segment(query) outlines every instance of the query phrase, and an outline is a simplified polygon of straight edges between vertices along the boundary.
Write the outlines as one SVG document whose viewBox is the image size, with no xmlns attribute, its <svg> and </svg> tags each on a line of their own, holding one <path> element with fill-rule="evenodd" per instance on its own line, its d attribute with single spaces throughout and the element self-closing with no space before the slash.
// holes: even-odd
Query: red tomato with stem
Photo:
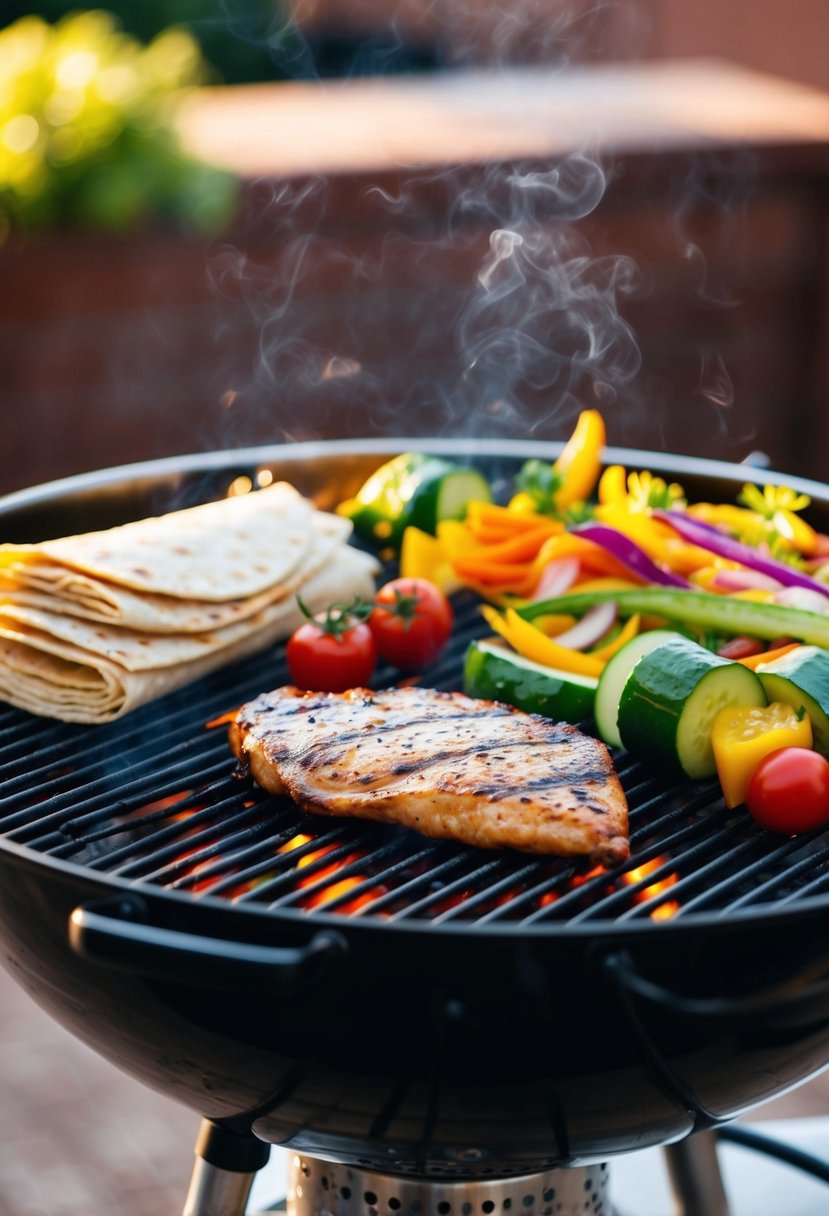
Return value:
<svg viewBox="0 0 829 1216">
<path fill-rule="evenodd" d="M 382 658 L 400 670 L 409 671 L 420 670 L 436 660 L 444 648 L 451 633 L 453 621 L 453 612 L 447 596 L 434 584 L 424 578 L 398 578 L 386 584 L 378 591 L 368 623 L 374 637 L 378 653 Z"/>
<path fill-rule="evenodd" d="M 300 607 L 309 619 L 294 632 L 287 643 L 286 658 L 292 683 L 305 690 L 325 692 L 342 692 L 351 688 L 366 686 L 375 666 L 377 652 L 372 632 L 365 622 L 349 614 L 347 607 L 335 606 L 313 617 L 300 601 Z"/>
<path fill-rule="evenodd" d="M 808 831 L 829 823 L 829 761 L 822 755 L 807 748 L 785 747 L 766 755 L 757 767 L 749 783 L 746 800 L 750 813 L 765 828 L 790 835 Z"/>
</svg>

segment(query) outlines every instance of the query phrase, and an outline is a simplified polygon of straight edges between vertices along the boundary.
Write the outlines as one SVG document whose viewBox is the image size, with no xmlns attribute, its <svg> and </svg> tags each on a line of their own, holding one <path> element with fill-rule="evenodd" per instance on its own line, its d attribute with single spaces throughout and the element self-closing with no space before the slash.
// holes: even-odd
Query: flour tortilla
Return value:
<svg viewBox="0 0 829 1216">
<path fill-rule="evenodd" d="M 193 634 L 177 637 L 143 633 L 84 621 L 20 605 L 0 606 L 0 699 L 35 714 L 76 723 L 101 723 L 110 721 L 151 700 L 179 688 L 221 666 L 262 650 L 288 635 L 304 620 L 294 595 L 268 605 L 242 621 L 207 635 Z M 327 563 L 303 584 L 302 599 L 312 611 L 320 611 L 333 601 L 372 596 L 377 565 L 372 557 L 342 544 Z"/>
<path fill-rule="evenodd" d="M 221 602 L 244 599 L 285 584 L 302 564 L 311 546 L 314 506 L 287 483 L 277 483 L 269 488 L 104 530 L 25 546 L 0 545 L 0 567 L 19 587 L 44 593 L 79 597 L 93 595 L 100 584 L 103 602 L 118 600 L 110 588 L 126 588 L 143 594 L 164 595 L 175 600 Z"/>
<path fill-rule="evenodd" d="M 292 571 L 262 591 L 244 598 L 229 598 L 224 601 L 187 599 L 149 592 L 142 593 L 95 576 L 60 565 L 40 555 L 49 546 L 40 546 L 37 557 L 14 560 L 8 552 L 12 547 L 0 548 L 0 604 L 5 609 L 12 607 L 52 613 L 58 612 L 87 621 L 161 634 L 195 634 L 211 632 L 245 620 L 269 605 L 291 596 L 348 541 L 352 525 L 344 518 L 317 511 L 308 518 L 309 535 L 303 558 Z M 210 540 L 211 561 L 217 566 L 222 562 L 222 538 L 220 534 Z M 278 532 L 271 542 L 275 547 L 280 544 Z M 277 563 L 272 560 L 272 569 L 277 570 Z"/>
</svg>

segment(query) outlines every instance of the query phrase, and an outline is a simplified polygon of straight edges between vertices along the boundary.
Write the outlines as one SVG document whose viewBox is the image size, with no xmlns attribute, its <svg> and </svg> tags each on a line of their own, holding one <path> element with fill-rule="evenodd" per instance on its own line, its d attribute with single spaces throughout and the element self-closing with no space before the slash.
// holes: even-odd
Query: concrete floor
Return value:
<svg viewBox="0 0 829 1216">
<path fill-rule="evenodd" d="M 4 972 L 0 971 L 0 1216 L 177 1216 L 181 1212 L 192 1163 L 192 1150 L 200 1122 L 196 1116 L 126 1076 L 67 1033 L 44 1012 Z M 822 1077 L 752 1113 L 750 1119 L 829 1114 L 829 1072 Z"/>
</svg>

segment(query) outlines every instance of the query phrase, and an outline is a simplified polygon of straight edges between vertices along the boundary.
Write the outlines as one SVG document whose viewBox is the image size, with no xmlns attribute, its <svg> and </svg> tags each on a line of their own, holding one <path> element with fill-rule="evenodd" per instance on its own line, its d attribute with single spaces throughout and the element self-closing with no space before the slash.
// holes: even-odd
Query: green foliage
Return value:
<svg viewBox="0 0 829 1216">
<path fill-rule="evenodd" d="M 120 27 L 142 42 L 149 42 L 161 31 L 172 25 L 186 28 L 196 40 L 203 55 L 215 73 L 216 82 L 229 84 L 275 79 L 284 75 L 284 62 L 296 53 L 295 35 L 291 21 L 284 16 L 288 5 L 282 0 L 106 0 L 106 9 L 115 16 Z M 52 24 L 79 8 L 77 0 L 14 0 L 0 0 L 1 21 L 10 23 L 20 17 L 35 14 Z"/>
<path fill-rule="evenodd" d="M 25 17 L 0 32 L 0 239 L 10 227 L 29 229 L 58 225 L 94 227 L 122 231 L 156 219 L 201 231 L 217 230 L 232 216 L 238 187 L 230 175 L 186 157 L 178 145 L 172 124 L 176 109 L 188 90 L 205 78 L 205 63 L 193 38 L 184 29 L 167 29 L 145 46 L 121 31 L 111 14 L 93 11 L 73 14 L 51 26 L 38 17 Z"/>
</svg>

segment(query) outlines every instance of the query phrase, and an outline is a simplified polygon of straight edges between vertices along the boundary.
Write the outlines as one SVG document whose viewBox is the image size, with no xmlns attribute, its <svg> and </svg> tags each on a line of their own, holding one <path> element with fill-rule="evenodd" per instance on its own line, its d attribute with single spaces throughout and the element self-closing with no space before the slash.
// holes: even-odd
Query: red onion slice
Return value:
<svg viewBox="0 0 829 1216">
<path fill-rule="evenodd" d="M 531 602 L 557 597 L 565 593 L 575 581 L 580 571 L 580 561 L 575 557 L 563 557 L 551 561 L 543 568 L 537 585 L 532 597 Z"/>
<path fill-rule="evenodd" d="M 575 528 L 573 533 L 591 540 L 606 550 L 638 578 L 652 584 L 685 588 L 689 587 L 687 580 L 655 564 L 651 558 L 633 541 L 622 532 L 605 524 L 595 523 L 586 523 Z"/>
<path fill-rule="evenodd" d="M 693 519 L 683 513 L 672 511 L 655 511 L 653 516 L 669 524 L 686 540 L 719 556 L 732 560 L 777 580 L 784 586 L 798 586 L 812 589 L 829 598 L 829 587 L 803 573 L 772 558 L 763 555 L 730 537 L 712 526 Z"/>
<path fill-rule="evenodd" d="M 712 587 L 716 590 L 726 592 L 733 592 L 749 590 L 755 590 L 776 591 L 782 589 L 782 584 L 779 579 L 775 578 L 756 570 L 742 569 L 738 570 L 724 569 L 717 572 L 712 581 Z"/>
<path fill-rule="evenodd" d="M 577 623 L 569 629 L 553 638 L 556 644 L 570 649 L 581 650 L 601 640 L 614 624 L 617 614 L 617 607 L 614 601 L 606 601 L 592 606 Z"/>
<path fill-rule="evenodd" d="M 829 599 L 825 594 L 821 595 L 810 588 L 795 586 L 781 589 L 774 596 L 775 602 L 790 607 L 823 614 L 829 614 Z"/>
</svg>

